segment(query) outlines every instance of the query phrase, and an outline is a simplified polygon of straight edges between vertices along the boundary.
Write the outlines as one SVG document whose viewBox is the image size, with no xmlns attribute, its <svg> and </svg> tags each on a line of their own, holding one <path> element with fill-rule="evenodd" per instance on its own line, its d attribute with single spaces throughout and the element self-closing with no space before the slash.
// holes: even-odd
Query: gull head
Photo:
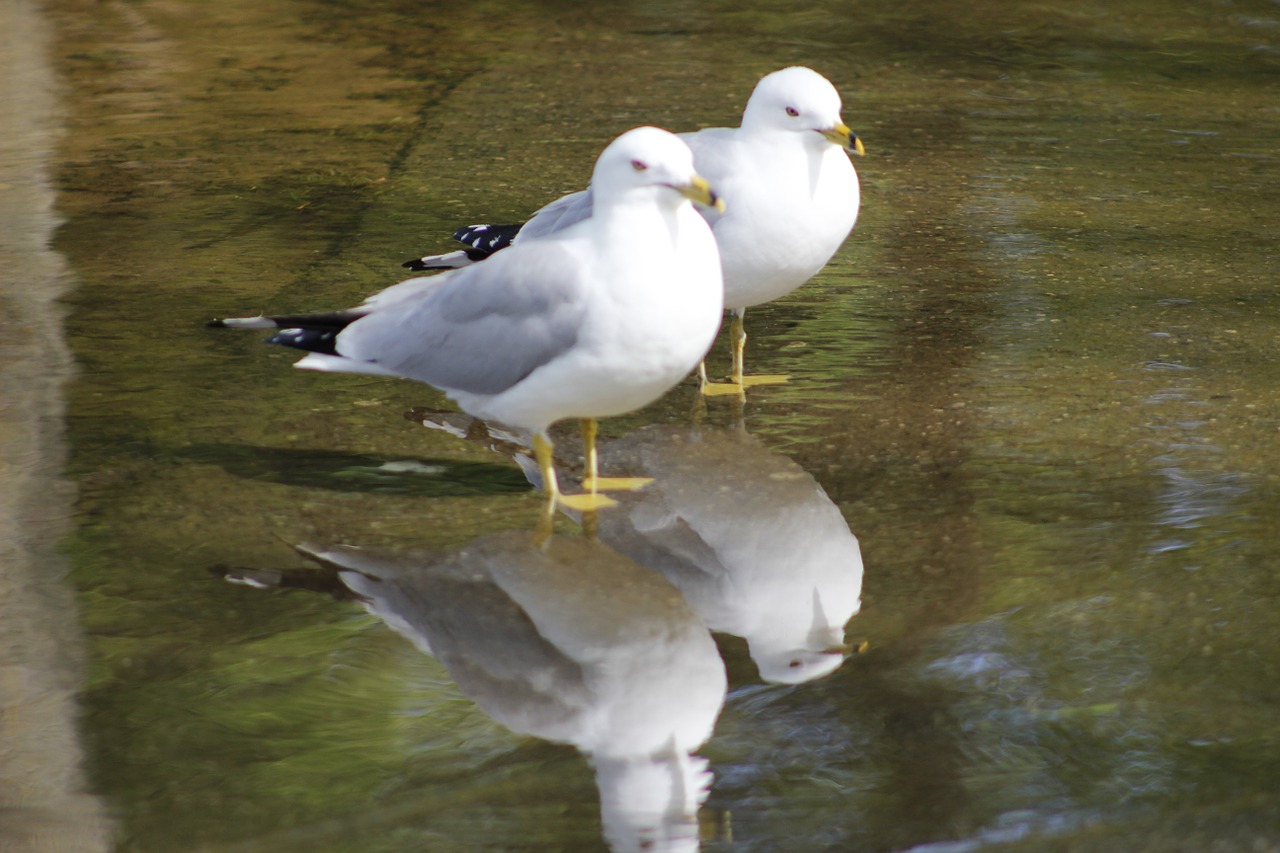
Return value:
<svg viewBox="0 0 1280 853">
<path fill-rule="evenodd" d="M 625 132 L 604 149 L 596 163 L 591 183 L 596 200 L 605 201 L 645 193 L 678 204 L 684 198 L 722 210 L 723 204 L 706 181 L 695 171 L 692 150 L 673 133 L 654 127 L 640 127 Z"/>
<path fill-rule="evenodd" d="M 825 77 L 809 68 L 796 66 L 774 72 L 762 78 L 751 95 L 743 116 L 742 127 L 748 131 L 759 130 L 794 132 L 814 141 L 825 139 L 858 154 L 864 154 L 862 142 L 841 119 L 842 102 L 838 91 Z"/>
</svg>

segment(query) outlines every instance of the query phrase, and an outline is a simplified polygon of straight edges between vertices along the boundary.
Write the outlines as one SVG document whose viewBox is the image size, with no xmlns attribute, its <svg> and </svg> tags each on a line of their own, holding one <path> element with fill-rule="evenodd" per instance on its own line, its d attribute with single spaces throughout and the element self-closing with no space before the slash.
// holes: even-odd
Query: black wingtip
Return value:
<svg viewBox="0 0 1280 853">
<path fill-rule="evenodd" d="M 415 271 L 425 271 L 431 269 L 420 259 L 413 259 L 403 263 L 402 267 Z"/>
<path fill-rule="evenodd" d="M 225 328 L 227 327 L 224 321 L 220 319 L 210 319 L 205 324 L 205 328 Z"/>
<path fill-rule="evenodd" d="M 473 260 L 482 259 L 511 245 L 525 223 L 506 223 L 504 224 L 481 224 L 465 226 L 456 230 L 452 235 L 455 240 L 482 254 L 480 258 L 473 257 L 471 251 L 467 254 Z"/>
<path fill-rule="evenodd" d="M 298 328 L 284 329 L 265 339 L 266 343 L 274 344 L 329 355 L 337 355 L 336 346 L 336 337 L 340 330 L 329 328 L 314 329 Z"/>
</svg>

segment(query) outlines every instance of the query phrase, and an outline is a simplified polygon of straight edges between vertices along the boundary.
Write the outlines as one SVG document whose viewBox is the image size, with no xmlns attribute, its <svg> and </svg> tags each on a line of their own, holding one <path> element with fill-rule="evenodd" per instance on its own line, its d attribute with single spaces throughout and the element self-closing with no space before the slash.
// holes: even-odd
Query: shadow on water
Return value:
<svg viewBox="0 0 1280 853">
<path fill-rule="evenodd" d="M 529 491 L 529 485 L 516 469 L 482 463 L 462 463 L 455 460 L 405 457 L 383 457 L 334 451 L 208 444 L 189 446 L 174 452 L 177 462 L 217 465 L 236 477 L 300 487 L 339 491 L 382 493 L 421 497 L 450 497 L 523 493 Z"/>
</svg>

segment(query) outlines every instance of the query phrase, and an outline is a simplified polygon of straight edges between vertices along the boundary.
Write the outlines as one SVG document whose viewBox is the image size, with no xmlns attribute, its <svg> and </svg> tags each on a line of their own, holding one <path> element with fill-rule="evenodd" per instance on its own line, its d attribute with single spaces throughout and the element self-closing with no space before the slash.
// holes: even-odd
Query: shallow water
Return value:
<svg viewBox="0 0 1280 853">
<path fill-rule="evenodd" d="M 201 327 L 207 317 L 345 305 L 395 280 L 402 260 L 435 248 L 462 222 L 515 219 L 586 180 L 594 154 L 619 131 L 644 122 L 680 129 L 733 123 L 759 75 L 794 62 L 822 70 L 844 93 L 846 122 L 864 137 L 862 216 L 851 240 L 822 275 L 791 297 L 747 314 L 750 364 L 794 379 L 697 412 L 692 384 L 602 429 L 618 449 L 661 435 L 726 435 L 738 464 L 704 475 L 742 499 L 692 506 L 731 538 L 788 543 L 793 574 L 825 538 L 790 521 L 836 511 L 859 541 L 866 569 L 861 608 L 845 638 L 868 646 L 827 677 L 791 687 L 764 683 L 743 637 L 718 633 L 729 691 L 704 755 L 715 778 L 697 818 L 703 850 L 1280 850 L 1277 735 L 1280 379 L 1276 224 L 1280 219 L 1280 8 L 1271 2 L 865 3 L 849 6 L 649 3 L 613 6 L 276 1 L 53 3 L 9 7 L 7 104 L 26 119 L 0 150 L 6 240 L 5 311 L 16 318 L 4 352 L 5 522 L 3 702 L 0 847 L 39 850 L 606 850 L 597 775 L 576 749 L 512 732 L 451 672 L 336 590 L 257 590 L 226 583 L 226 572 L 302 568 L 292 542 L 343 543 L 452 556 L 480 538 L 534 527 L 540 502 L 502 447 L 425 428 L 405 413 L 451 407 L 426 386 L 291 371 L 289 354 Z M 763 483 L 807 484 L 811 477 L 830 500 L 795 512 Z M 600 538 L 624 550 L 628 540 L 604 523 Z"/>
</svg>

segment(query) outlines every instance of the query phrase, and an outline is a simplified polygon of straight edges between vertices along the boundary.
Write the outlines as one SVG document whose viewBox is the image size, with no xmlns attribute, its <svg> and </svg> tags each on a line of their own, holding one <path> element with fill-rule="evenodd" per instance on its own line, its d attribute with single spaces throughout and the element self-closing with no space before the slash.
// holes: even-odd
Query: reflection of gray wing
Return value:
<svg viewBox="0 0 1280 853">
<path fill-rule="evenodd" d="M 342 582 L 361 597 L 367 609 L 444 665 L 461 690 L 502 723 L 518 731 L 556 737 L 590 700 L 583 679 L 583 669 L 544 637 L 521 607 L 495 585 L 482 563 L 460 561 L 457 555 L 440 562 L 438 557 L 420 558 L 410 554 L 387 556 L 361 549 L 340 547 L 323 550 L 306 547 L 299 549 L 307 556 L 338 569 Z"/>
<path fill-rule="evenodd" d="M 537 211 L 521 229 L 518 235 L 519 242 L 545 237 L 591 217 L 593 208 L 592 191 L 588 189 L 567 195 L 550 203 Z"/>
<path fill-rule="evenodd" d="M 706 581 L 714 584 L 725 577 L 726 571 L 714 548 L 680 513 L 680 509 L 669 504 L 664 493 L 655 488 L 646 489 L 644 498 L 625 501 L 626 511 L 612 515 L 603 526 L 603 534 L 609 545 L 642 565 L 653 568 L 658 567 L 670 579 L 682 578 L 687 583 Z"/>
<path fill-rule="evenodd" d="M 518 731 L 553 737 L 590 702 L 580 666 L 544 638 L 525 612 L 489 579 L 479 579 L 466 570 L 431 574 L 429 588 L 413 585 L 404 589 L 404 603 L 411 619 L 425 633 L 431 648 L 464 693 L 501 722 Z"/>
<path fill-rule="evenodd" d="M 538 368 L 573 348 L 585 308 L 589 281 L 580 257 L 559 241 L 518 247 L 497 254 L 485 262 L 446 275 L 437 286 L 423 288 L 416 298 L 395 300 L 350 325 L 338 338 L 338 352 L 345 357 L 373 362 L 397 374 L 445 389 L 495 395 L 513 386 Z"/>
</svg>

